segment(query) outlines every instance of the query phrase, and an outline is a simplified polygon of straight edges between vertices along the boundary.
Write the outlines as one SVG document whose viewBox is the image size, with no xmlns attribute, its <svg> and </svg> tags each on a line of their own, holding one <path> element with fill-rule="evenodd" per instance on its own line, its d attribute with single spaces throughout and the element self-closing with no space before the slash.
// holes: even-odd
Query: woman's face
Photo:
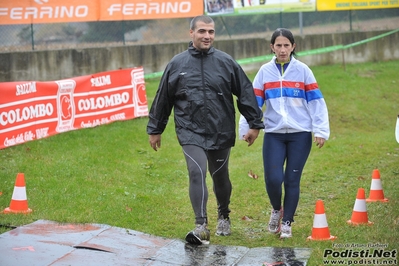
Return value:
<svg viewBox="0 0 399 266">
<path fill-rule="evenodd" d="M 290 56 L 292 52 L 295 48 L 295 42 L 293 45 L 289 40 L 289 39 L 283 36 L 278 36 L 276 39 L 274 44 L 270 44 L 271 49 L 275 54 L 279 63 L 285 63 L 289 61 L 290 60 Z"/>
</svg>

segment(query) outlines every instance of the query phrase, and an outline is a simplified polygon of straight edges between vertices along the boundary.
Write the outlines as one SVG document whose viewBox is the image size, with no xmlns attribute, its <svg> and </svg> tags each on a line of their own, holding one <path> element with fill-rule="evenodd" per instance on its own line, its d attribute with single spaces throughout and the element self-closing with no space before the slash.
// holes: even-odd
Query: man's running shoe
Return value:
<svg viewBox="0 0 399 266">
<path fill-rule="evenodd" d="M 210 232 L 207 227 L 207 224 L 205 223 L 203 224 L 197 224 L 195 229 L 187 233 L 185 240 L 189 243 L 198 245 L 205 244 L 209 244 L 210 236 Z"/>
<path fill-rule="evenodd" d="M 215 235 L 220 236 L 227 236 L 231 234 L 231 228 L 230 230 L 231 225 L 230 220 L 229 218 L 224 218 L 222 215 L 218 220 L 218 222 Z"/>
</svg>

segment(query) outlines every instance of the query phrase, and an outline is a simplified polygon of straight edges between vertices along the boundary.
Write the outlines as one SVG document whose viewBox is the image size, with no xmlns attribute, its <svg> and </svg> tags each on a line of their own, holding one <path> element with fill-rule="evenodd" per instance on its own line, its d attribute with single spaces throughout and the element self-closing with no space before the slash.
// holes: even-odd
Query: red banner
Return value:
<svg viewBox="0 0 399 266">
<path fill-rule="evenodd" d="M 96 74 L 49 82 L 28 81 L 0 83 L 0 149 L 51 136 L 59 133 L 106 124 L 116 121 L 127 120 L 148 115 L 148 109 L 144 78 L 144 72 L 142 67 L 104 72 Z"/>
</svg>

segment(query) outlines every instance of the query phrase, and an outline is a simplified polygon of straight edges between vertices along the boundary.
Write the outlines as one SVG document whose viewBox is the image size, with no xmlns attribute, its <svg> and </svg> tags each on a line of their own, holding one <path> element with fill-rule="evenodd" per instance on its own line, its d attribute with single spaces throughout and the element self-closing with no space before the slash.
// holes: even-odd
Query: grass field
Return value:
<svg viewBox="0 0 399 266">
<path fill-rule="evenodd" d="M 399 227 L 399 145 L 395 139 L 395 125 L 399 109 L 399 61 L 346 65 L 345 70 L 339 65 L 312 67 L 328 106 L 331 130 L 331 137 L 323 148 L 319 149 L 314 146 L 304 170 L 301 186 L 301 196 L 293 227 L 293 237 L 282 241 L 267 232 L 270 207 L 264 186 L 261 151 L 263 133 L 253 146 L 247 147 L 246 143 L 238 141 L 232 151 L 230 168 L 233 191 L 231 202 L 232 235 L 228 237 L 211 236 L 211 244 L 257 247 L 301 247 L 313 249 L 308 265 L 323 265 L 323 253 L 327 248 L 340 252 L 348 250 L 342 246 L 356 244 L 365 245 L 378 243 L 386 245 L 385 251 L 399 249 Z M 12 228 L 41 219 L 72 223 L 98 223 L 131 229 L 165 237 L 182 239 L 193 226 L 193 214 L 188 196 L 188 181 L 185 162 L 176 138 L 172 118 L 163 136 L 161 149 L 155 153 L 149 146 L 146 131 L 147 118 L 140 118 L 129 121 L 118 122 L 89 129 L 74 131 L 0 150 L 0 211 L 9 206 L 17 173 L 24 173 L 29 207 L 34 211 L 27 215 L 0 213 L 0 234 Z M 351 226 L 346 223 L 351 217 L 358 188 L 364 188 L 368 197 L 371 181 L 371 174 L 374 169 L 379 169 L 385 195 L 390 201 L 385 203 L 367 203 L 368 217 L 374 224 L 370 226 Z M 310 241 L 306 238 L 311 235 L 315 205 L 318 199 L 323 199 L 330 233 L 338 238 L 334 241 Z M 208 206 L 210 225 L 213 234 L 216 224 L 216 203 L 211 189 L 212 183 L 208 176 L 210 195 Z M 158 83 L 158 79 L 146 80 L 147 97 L 151 105 Z M 250 170 L 260 177 L 256 180 L 247 176 Z M 255 73 L 247 73 L 252 80 Z"/>
</svg>

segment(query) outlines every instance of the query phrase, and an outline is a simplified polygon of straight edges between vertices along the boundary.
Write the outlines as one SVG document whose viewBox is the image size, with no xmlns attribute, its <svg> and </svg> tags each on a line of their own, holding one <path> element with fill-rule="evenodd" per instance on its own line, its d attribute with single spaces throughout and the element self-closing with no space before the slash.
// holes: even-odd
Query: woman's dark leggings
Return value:
<svg viewBox="0 0 399 266">
<path fill-rule="evenodd" d="M 228 218 L 230 213 L 229 206 L 232 189 L 232 185 L 229 178 L 228 165 L 230 152 L 230 148 L 222 150 L 218 150 L 206 151 L 200 147 L 193 145 L 184 145 L 182 147 L 186 160 L 189 176 L 189 193 L 190 199 L 195 215 L 195 224 L 202 224 L 207 222 L 207 210 L 208 192 L 206 184 L 207 165 L 209 168 L 209 172 L 213 181 L 213 190 L 215 194 L 218 206 L 218 216 L 223 215 L 224 218 Z"/>
<path fill-rule="evenodd" d="M 284 134 L 276 133 L 268 133 L 264 134 L 263 152 L 264 174 L 266 189 L 272 206 L 274 210 L 280 210 L 281 206 L 282 192 L 282 185 L 284 182 L 284 198 L 283 207 L 284 213 L 282 221 L 294 222 L 293 218 L 298 204 L 300 191 L 300 181 L 302 173 L 304 167 L 310 152 L 312 143 L 312 136 L 311 132 L 299 132 L 297 133 L 288 133 Z"/>
</svg>

